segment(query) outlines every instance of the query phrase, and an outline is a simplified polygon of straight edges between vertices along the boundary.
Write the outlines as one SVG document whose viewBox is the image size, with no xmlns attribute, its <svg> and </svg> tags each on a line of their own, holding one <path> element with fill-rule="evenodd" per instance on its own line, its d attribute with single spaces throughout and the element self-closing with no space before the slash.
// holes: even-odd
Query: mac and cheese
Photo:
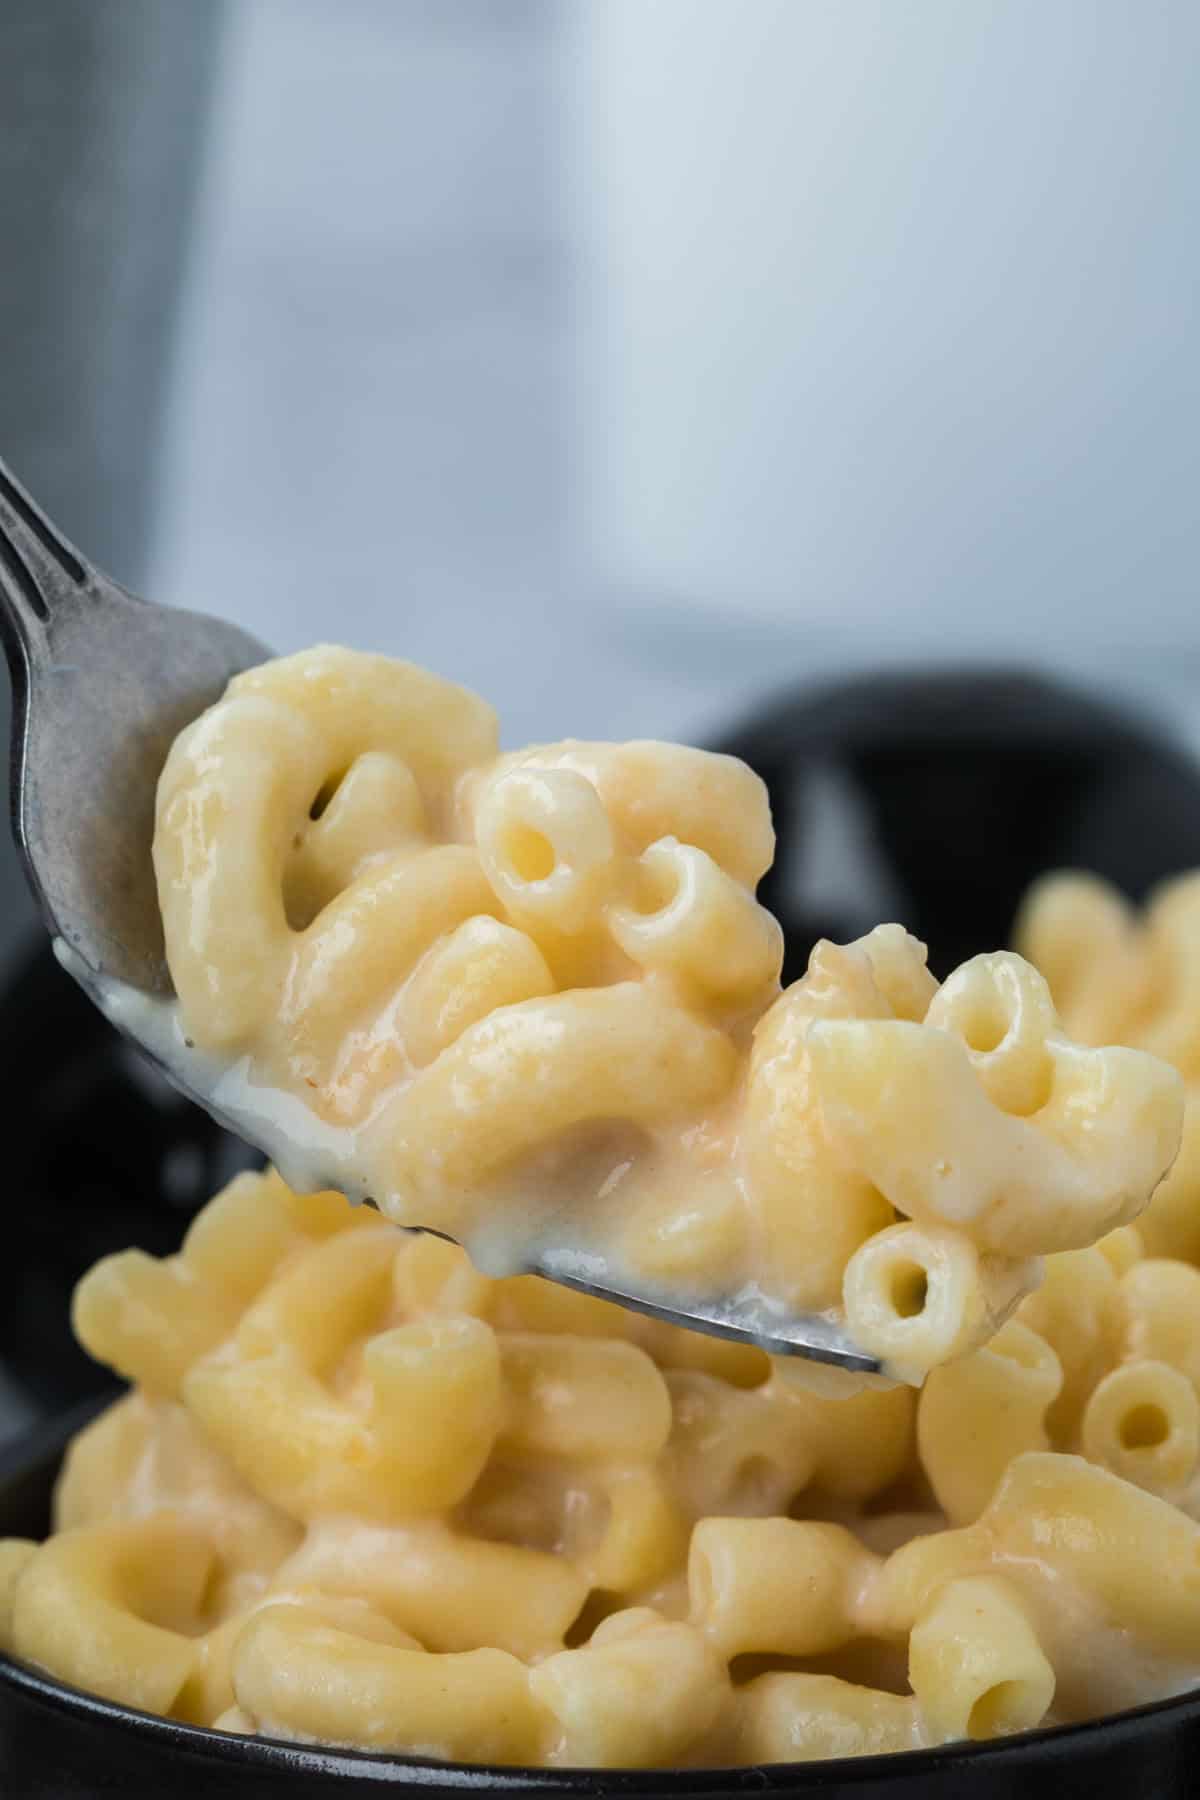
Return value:
<svg viewBox="0 0 1200 1800">
<path fill-rule="evenodd" d="M 296 1195 L 271 1173 L 241 1176 L 195 1220 L 178 1255 L 160 1261 L 130 1250 L 104 1259 L 79 1286 L 74 1319 L 81 1342 L 135 1385 L 74 1442 L 57 1489 L 55 1534 L 43 1545 L 0 1543 L 0 1645 L 71 1683 L 125 1703 L 224 1729 L 467 1761 L 580 1766 L 711 1765 L 897 1750 L 1087 1717 L 1193 1683 L 1200 1669 L 1199 1328 L 1186 1337 L 1174 1283 L 1200 1270 L 1143 1254 L 1133 1227 L 1098 1247 L 1052 1255 L 1050 1280 L 987 1345 L 934 1370 L 918 1395 L 903 1385 L 826 1398 L 759 1351 L 689 1334 L 528 1277 L 484 1278 L 457 1247 L 348 1208 L 341 1194 Z"/>
<path fill-rule="evenodd" d="M 499 755 L 492 711 L 469 693 L 407 664 L 325 647 L 251 669 L 175 743 L 161 779 L 154 849 L 168 958 L 179 996 L 175 1057 L 216 1058 L 250 1092 L 277 1096 L 287 1113 L 273 1150 L 291 1184 L 370 1196 L 391 1220 L 449 1233 L 492 1275 L 516 1273 L 550 1250 L 620 1286 L 679 1300 L 724 1292 L 758 1296 L 764 1330 L 782 1311 L 827 1313 L 892 1376 L 918 1383 L 928 1369 L 985 1341 L 1039 1279 L 1044 1254 L 1081 1248 L 1138 1216 L 1177 1151 L 1181 1108 L 1178 1075 L 1140 1051 L 1078 1045 L 1061 1029 L 1043 977 L 1011 953 L 974 958 L 938 987 L 919 943 L 892 925 L 848 946 L 819 945 L 805 978 L 780 995 L 781 932 L 752 894 L 774 851 L 764 786 L 735 759 L 665 744 L 555 744 Z"/>
<path fill-rule="evenodd" d="M 82 1345 L 133 1385 L 71 1445 L 47 1543 L 0 1542 L 0 1647 L 106 1698 L 225 1730 L 455 1760 L 541 1766 L 714 1766 L 895 1751 L 1091 1717 L 1200 1680 L 1200 1266 L 1200 1137 L 1143 1213 L 1178 1144 L 1184 1084 L 1200 1078 L 1188 1012 L 1200 965 L 1200 905 L 1184 887 L 1138 927 L 1111 895 L 1076 881 L 1031 897 L 1017 954 L 976 957 L 938 986 L 913 938 L 889 925 L 848 946 L 818 945 L 804 979 L 779 994 L 779 930 L 752 898 L 773 846 L 762 787 L 731 760 L 661 745 L 559 745 L 501 757 L 483 703 L 408 666 L 323 649 L 250 672 L 178 742 L 163 777 L 155 852 L 179 1012 L 169 1020 L 175 1054 L 211 1071 L 219 1103 L 274 1120 L 289 1173 L 240 1176 L 195 1219 L 177 1256 L 110 1255 L 79 1284 L 73 1318 Z M 671 1327 L 518 1272 L 547 1241 L 576 1247 L 669 1292 L 761 1283 L 777 1306 L 842 1311 L 851 1335 L 908 1384 L 821 1391 L 801 1365 Z M 314 1179 L 321 1169 L 389 1215 L 353 1208 Z"/>
</svg>

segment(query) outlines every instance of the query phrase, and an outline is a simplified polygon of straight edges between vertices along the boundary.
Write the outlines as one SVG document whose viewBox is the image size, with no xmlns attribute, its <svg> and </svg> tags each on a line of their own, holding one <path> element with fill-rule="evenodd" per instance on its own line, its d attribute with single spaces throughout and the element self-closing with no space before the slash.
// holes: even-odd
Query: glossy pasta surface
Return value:
<svg viewBox="0 0 1200 1800">
<path fill-rule="evenodd" d="M 938 987 L 917 941 L 892 924 L 849 946 L 819 945 L 804 979 L 780 994 L 781 932 L 753 895 L 775 847 L 764 785 L 735 759 L 665 743 L 560 743 L 499 755 L 493 714 L 477 697 L 409 664 L 323 647 L 250 670 L 175 744 L 160 783 L 155 855 L 168 958 L 179 996 L 178 1039 L 284 1109 L 280 1165 L 293 1184 L 370 1196 L 393 1222 L 446 1231 L 493 1275 L 520 1272 L 548 1250 L 586 1261 L 587 1273 L 670 1300 L 711 1293 L 760 1294 L 763 1328 L 787 1310 L 827 1313 L 894 1378 L 910 1381 L 988 1338 L 1039 1279 L 1044 1255 L 1084 1247 L 1140 1214 L 1177 1150 L 1183 1101 L 1176 1071 L 1141 1051 L 1073 1041 L 1061 1027 L 1043 977 L 1011 952 L 974 958 Z"/>
<path fill-rule="evenodd" d="M 271 1173 L 238 1177 L 193 1223 L 177 1255 L 105 1257 L 76 1290 L 74 1323 L 82 1345 L 133 1385 L 70 1449 L 47 1543 L 0 1542 L 0 1647 L 106 1698 L 225 1730 L 468 1762 L 604 1768 L 732 1765 L 896 1751 L 1083 1719 L 1196 1684 L 1200 1658 L 1200 889 L 1181 883 L 1140 919 L 1097 883 L 1061 877 L 1030 895 L 1015 953 L 977 957 L 937 985 L 915 940 L 889 925 L 850 946 L 818 945 L 805 978 L 780 994 L 778 930 L 752 897 L 773 848 L 763 790 L 740 764 L 667 745 L 557 745 L 501 757 L 482 702 L 409 666 L 323 649 L 254 671 L 179 741 L 163 779 L 156 855 L 181 1033 L 286 1100 L 315 1158 L 346 1156 L 390 1218 Z M 553 1222 L 594 1254 L 678 1289 L 768 1279 L 780 1303 L 837 1310 L 902 1384 L 824 1389 L 805 1368 L 663 1325 L 524 1275 L 481 1273 L 519 1260 Z M 477 1254 L 405 1228 L 418 1222 L 461 1234 Z"/>
<path fill-rule="evenodd" d="M 1092 1716 L 1191 1684 L 1200 1661 L 1200 1461 L 1195 1380 L 1200 1379 L 1200 1309 L 1184 1313 L 1179 1298 L 1200 1273 L 1182 1260 L 1146 1257 L 1135 1227 L 1049 1260 L 1050 1278 L 987 1345 L 934 1370 L 918 1395 L 904 1385 L 822 1397 L 759 1352 L 684 1333 L 527 1277 L 488 1280 L 451 1244 L 396 1228 L 330 1194 L 297 1196 L 274 1173 L 241 1176 L 196 1219 L 178 1255 L 160 1261 L 129 1250 L 100 1262 L 78 1289 L 74 1318 L 81 1342 L 135 1385 L 73 1443 L 57 1490 L 55 1534 L 44 1544 L 0 1543 L 0 1645 L 110 1699 L 223 1729 L 466 1761 L 602 1767 L 715 1765 L 893 1751 Z"/>
</svg>

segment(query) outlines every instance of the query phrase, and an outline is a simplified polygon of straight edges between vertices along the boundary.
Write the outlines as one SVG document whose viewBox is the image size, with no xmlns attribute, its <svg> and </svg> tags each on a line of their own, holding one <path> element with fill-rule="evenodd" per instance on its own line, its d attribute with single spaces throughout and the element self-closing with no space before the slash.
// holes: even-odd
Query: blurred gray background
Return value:
<svg viewBox="0 0 1200 1800">
<path fill-rule="evenodd" d="M 88 550 L 158 598 L 233 615 L 282 650 L 325 636 L 408 655 L 487 691 L 511 741 L 563 733 L 704 735 L 776 683 L 864 663 L 979 654 L 1064 665 L 1134 689 L 1191 726 L 1200 694 L 1197 309 L 1200 5 L 1184 0 L 363 0 L 8 0 L 0 75 L 0 447 Z M 17 933 L 23 912 L 9 856 L 0 859 L 0 947 Z"/>
</svg>

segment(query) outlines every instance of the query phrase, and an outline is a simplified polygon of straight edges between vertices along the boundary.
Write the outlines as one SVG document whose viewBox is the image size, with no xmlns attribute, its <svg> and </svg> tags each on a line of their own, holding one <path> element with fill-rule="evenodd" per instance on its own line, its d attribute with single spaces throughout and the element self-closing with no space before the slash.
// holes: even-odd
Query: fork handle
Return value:
<svg viewBox="0 0 1200 1800">
<path fill-rule="evenodd" d="M 54 526 L 0 460 L 0 634 L 14 666 L 18 656 L 25 661 L 35 647 L 43 642 L 56 615 L 95 584 L 95 572 Z"/>
</svg>

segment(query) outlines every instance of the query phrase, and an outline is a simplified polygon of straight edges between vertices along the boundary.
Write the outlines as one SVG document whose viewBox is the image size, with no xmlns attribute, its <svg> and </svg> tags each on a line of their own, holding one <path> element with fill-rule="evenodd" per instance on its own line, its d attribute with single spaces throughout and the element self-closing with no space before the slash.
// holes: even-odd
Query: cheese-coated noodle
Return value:
<svg viewBox="0 0 1200 1800">
<path fill-rule="evenodd" d="M 78 1286 L 74 1316 L 80 1341 L 134 1390 L 79 1435 L 56 1490 L 56 1531 L 44 1544 L 0 1542 L 0 1646 L 65 1681 L 191 1723 L 393 1753 L 536 1767 L 722 1766 L 899 1751 L 1059 1724 L 1184 1688 L 1200 1677 L 1200 1109 L 1188 1089 L 1184 1157 L 1151 1201 L 1180 1139 L 1184 1081 L 1200 1080 L 1200 880 L 1174 885 L 1142 920 L 1099 884 L 1074 876 L 1044 885 L 1027 901 L 1018 937 L 1027 957 L 977 956 L 938 986 L 921 949 L 898 925 L 845 946 L 817 945 L 804 978 L 779 992 L 781 940 L 753 885 L 771 862 L 772 833 L 762 784 L 742 764 L 659 743 L 566 743 L 500 755 L 487 706 L 409 665 L 325 649 L 262 667 L 233 684 L 171 753 L 154 845 L 182 1033 L 244 1092 L 272 1095 L 298 1186 L 330 1174 L 391 1217 L 296 1189 L 274 1172 L 239 1177 L 192 1224 L 176 1256 L 105 1257 Z M 554 1242 L 680 1294 L 757 1281 L 771 1303 L 829 1309 L 906 1384 L 849 1388 L 792 1362 L 699 1336 L 519 1273 L 530 1251 Z M 462 1234 L 476 1255 L 404 1224 Z"/>
</svg>

